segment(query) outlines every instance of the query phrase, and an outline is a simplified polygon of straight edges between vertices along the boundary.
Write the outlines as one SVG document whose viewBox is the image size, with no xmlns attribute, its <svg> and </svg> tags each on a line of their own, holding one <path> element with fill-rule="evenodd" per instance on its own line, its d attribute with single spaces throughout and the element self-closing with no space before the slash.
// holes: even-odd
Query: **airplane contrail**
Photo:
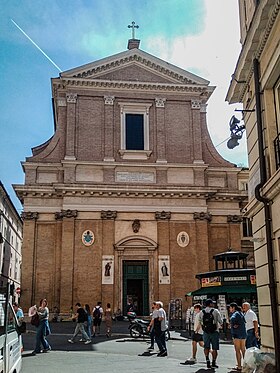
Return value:
<svg viewBox="0 0 280 373">
<path fill-rule="evenodd" d="M 16 27 L 25 35 L 38 50 L 59 70 L 59 72 L 63 72 L 62 71 L 59 67 L 45 52 L 30 38 L 16 22 L 12 19 L 11 20 Z"/>
</svg>

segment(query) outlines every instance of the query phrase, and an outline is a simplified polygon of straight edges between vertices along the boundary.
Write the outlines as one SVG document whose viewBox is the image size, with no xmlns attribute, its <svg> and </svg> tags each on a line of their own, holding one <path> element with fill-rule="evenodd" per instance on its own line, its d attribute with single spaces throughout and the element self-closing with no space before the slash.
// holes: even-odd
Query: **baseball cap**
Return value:
<svg viewBox="0 0 280 373">
<path fill-rule="evenodd" d="M 211 305 L 212 303 L 213 305 L 217 303 L 216 302 L 210 298 L 205 301 L 205 306 L 207 307 Z"/>
</svg>

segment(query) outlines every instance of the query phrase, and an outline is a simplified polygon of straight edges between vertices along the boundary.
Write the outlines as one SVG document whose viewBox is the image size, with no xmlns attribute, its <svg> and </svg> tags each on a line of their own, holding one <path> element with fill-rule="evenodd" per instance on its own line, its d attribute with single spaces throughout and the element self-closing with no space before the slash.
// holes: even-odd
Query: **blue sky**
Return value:
<svg viewBox="0 0 280 373">
<path fill-rule="evenodd" d="M 59 71 L 20 31 L 11 21 L 12 18 L 46 54 L 64 71 L 125 50 L 127 46 L 127 41 L 131 36 L 131 32 L 127 27 L 133 20 L 141 27 L 136 30 L 136 37 L 141 40 L 140 48 L 147 52 L 207 79 L 217 87 L 209 102 L 208 109 L 208 127 L 214 144 L 218 145 L 229 136 L 228 122 L 233 114 L 237 105 L 229 106 L 224 100 L 240 49 L 239 39 L 238 0 L 75 0 L 2 0 L 0 11 L 0 76 L 1 86 L 0 97 L 1 111 L 0 130 L 0 177 L 17 209 L 21 212 L 21 206 L 15 195 L 11 185 L 24 183 L 24 175 L 20 163 L 31 154 L 31 148 L 43 143 L 53 135 L 54 129 L 52 115 L 50 78 L 58 76 Z M 247 166 L 246 140 L 244 135 L 239 147 L 228 151 L 225 142 L 217 147 L 221 155 L 228 160 L 239 165 Z"/>
</svg>

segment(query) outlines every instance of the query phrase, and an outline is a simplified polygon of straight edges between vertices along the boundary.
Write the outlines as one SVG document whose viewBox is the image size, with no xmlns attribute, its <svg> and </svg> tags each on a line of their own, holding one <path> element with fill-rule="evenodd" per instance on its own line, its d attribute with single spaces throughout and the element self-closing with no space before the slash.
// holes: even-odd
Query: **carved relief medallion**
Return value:
<svg viewBox="0 0 280 373">
<path fill-rule="evenodd" d="M 183 231 L 181 231 L 177 236 L 177 243 L 180 247 L 184 247 L 188 246 L 188 245 L 190 241 L 188 233 L 187 233 Z"/>
<path fill-rule="evenodd" d="M 83 232 L 82 237 L 82 243 L 86 246 L 91 246 L 94 242 L 95 236 L 94 238 L 94 233 L 92 231 L 88 230 L 87 230 Z"/>
</svg>

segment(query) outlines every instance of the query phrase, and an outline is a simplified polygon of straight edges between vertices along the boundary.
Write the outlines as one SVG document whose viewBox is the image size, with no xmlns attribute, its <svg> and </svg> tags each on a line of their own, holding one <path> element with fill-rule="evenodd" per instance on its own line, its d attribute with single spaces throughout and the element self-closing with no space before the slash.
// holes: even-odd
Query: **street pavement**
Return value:
<svg viewBox="0 0 280 373">
<path fill-rule="evenodd" d="M 146 350 L 149 345 L 149 339 L 131 339 L 128 328 L 129 323 L 125 321 L 119 322 L 118 321 L 113 324 L 113 332 L 112 337 L 108 339 L 105 334 L 104 324 L 101 329 L 101 334 L 92 339 L 92 344 L 86 345 L 82 342 L 79 342 L 80 336 L 75 344 L 68 343 L 67 340 L 71 337 L 74 330 L 75 324 L 70 322 L 51 323 L 52 334 L 47 337 L 52 347 L 52 352 L 31 355 L 35 345 L 35 330 L 33 326 L 28 325 L 27 333 L 23 335 L 24 352 L 23 353 L 23 366 L 22 373 L 50 373 L 54 372 L 64 373 L 81 372 L 85 373 L 89 372 L 114 373 L 137 373 L 141 372 L 154 373 L 160 369 L 166 372 L 211 373 L 215 372 L 220 373 L 230 373 L 236 372 L 232 369 L 235 365 L 235 357 L 233 345 L 222 341 L 217 362 L 220 368 L 215 369 L 207 369 L 202 349 L 199 346 L 197 355 L 198 361 L 195 365 L 181 365 L 185 360 L 191 356 L 191 341 L 187 339 L 184 331 L 177 330 L 171 331 L 171 338 L 168 342 L 168 357 L 156 357 L 156 350 L 150 353 Z"/>
</svg>

